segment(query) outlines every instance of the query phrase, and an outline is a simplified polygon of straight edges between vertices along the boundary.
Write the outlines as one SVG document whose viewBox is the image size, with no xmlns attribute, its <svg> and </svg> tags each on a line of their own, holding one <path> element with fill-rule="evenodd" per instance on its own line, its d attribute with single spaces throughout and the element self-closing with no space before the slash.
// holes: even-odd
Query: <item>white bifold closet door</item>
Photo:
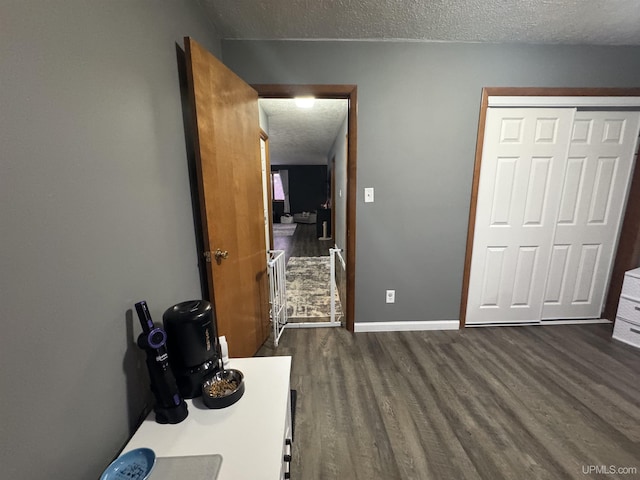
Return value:
<svg viewBox="0 0 640 480">
<path fill-rule="evenodd" d="M 542 319 L 561 319 L 600 318 L 607 288 L 634 164 L 634 157 L 640 125 L 640 112 L 600 112 L 578 111 L 575 116 L 556 226 L 542 314 Z"/>
<path fill-rule="evenodd" d="M 466 324 L 537 323 L 544 319 L 577 318 L 596 318 L 600 315 L 628 189 L 639 125 L 639 114 L 635 112 L 579 112 L 571 108 L 489 108 L 487 112 L 468 295 Z"/>
</svg>

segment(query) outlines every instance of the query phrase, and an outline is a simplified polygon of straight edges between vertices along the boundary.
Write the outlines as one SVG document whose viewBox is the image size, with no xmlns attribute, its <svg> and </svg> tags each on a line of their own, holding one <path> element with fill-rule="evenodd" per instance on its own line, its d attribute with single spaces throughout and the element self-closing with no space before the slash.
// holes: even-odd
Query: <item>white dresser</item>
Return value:
<svg viewBox="0 0 640 480">
<path fill-rule="evenodd" d="M 624 281 L 619 303 L 613 335 L 613 338 L 636 347 L 640 348 L 640 267 L 625 273 Z"/>
<path fill-rule="evenodd" d="M 240 370 L 245 376 L 245 393 L 237 403 L 222 409 L 208 409 L 199 398 L 187 400 L 189 415 L 184 421 L 175 425 L 163 425 L 156 423 L 153 411 L 124 448 L 123 452 L 142 447 L 152 448 L 158 457 L 183 457 L 218 454 L 223 457 L 217 480 L 276 480 L 288 478 L 291 455 L 292 428 L 291 421 L 290 384 L 291 357 L 274 357 L 231 359 L 228 367 Z"/>
</svg>

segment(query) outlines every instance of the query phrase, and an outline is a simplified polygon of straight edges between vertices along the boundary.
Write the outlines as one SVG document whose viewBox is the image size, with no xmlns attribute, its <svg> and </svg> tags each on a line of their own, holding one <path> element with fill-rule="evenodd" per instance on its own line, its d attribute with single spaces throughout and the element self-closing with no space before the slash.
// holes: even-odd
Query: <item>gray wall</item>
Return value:
<svg viewBox="0 0 640 480">
<path fill-rule="evenodd" d="M 126 0 L 108 1 L 66 0 L 58 2 L 0 0 L 0 303 L 1 307 L 0 360 L 0 477 L 27 479 L 96 479 L 127 440 L 149 394 L 143 355 L 132 343 L 140 329 L 136 315 L 130 311 L 136 301 L 147 299 L 156 322 L 171 304 L 201 295 L 198 270 L 175 46 L 188 34 L 219 54 L 221 46 L 199 8 L 190 0 Z"/>
<path fill-rule="evenodd" d="M 223 41 L 224 62 L 249 83 L 275 83 L 358 84 L 358 174 L 356 280 L 356 321 L 401 321 L 458 319 L 472 175 L 481 91 L 483 86 L 566 86 L 628 87 L 640 85 L 640 48 L 625 47 L 531 46 L 373 42 L 289 42 Z M 363 187 L 375 187 L 375 204 L 363 204 Z M 396 303 L 390 306 L 384 303 L 384 289 L 396 289 Z"/>
<path fill-rule="evenodd" d="M 268 136 L 269 130 L 269 125 L 268 116 L 264 110 L 260 103 L 258 103 L 259 111 L 259 122 L 260 126 Z"/>
</svg>

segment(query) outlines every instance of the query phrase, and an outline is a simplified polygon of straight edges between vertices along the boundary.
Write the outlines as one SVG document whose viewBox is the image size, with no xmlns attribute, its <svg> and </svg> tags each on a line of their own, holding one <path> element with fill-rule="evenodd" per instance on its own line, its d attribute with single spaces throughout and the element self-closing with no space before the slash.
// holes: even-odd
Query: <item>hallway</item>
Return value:
<svg viewBox="0 0 640 480">
<path fill-rule="evenodd" d="M 276 237 L 274 234 L 274 250 L 285 250 L 286 262 L 288 263 L 290 257 L 308 257 L 329 256 L 329 250 L 333 245 L 333 240 L 321 240 L 317 239 L 316 224 L 298 224 L 293 236 L 288 236 Z"/>
</svg>

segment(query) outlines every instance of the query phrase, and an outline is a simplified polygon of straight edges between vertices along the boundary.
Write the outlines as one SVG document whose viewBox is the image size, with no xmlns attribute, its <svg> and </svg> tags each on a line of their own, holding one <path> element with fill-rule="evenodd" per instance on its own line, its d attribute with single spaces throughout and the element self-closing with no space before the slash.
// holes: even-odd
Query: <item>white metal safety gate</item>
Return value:
<svg viewBox="0 0 640 480">
<path fill-rule="evenodd" d="M 268 267 L 268 271 L 270 290 L 270 319 L 272 323 L 273 333 L 273 342 L 276 347 L 287 323 L 287 309 L 285 261 L 285 250 L 269 250 Z"/>
<path fill-rule="evenodd" d="M 336 320 L 336 300 L 337 296 L 336 291 L 336 257 L 339 259 L 342 269 L 346 271 L 346 264 L 344 259 L 342 255 L 342 250 L 337 248 L 331 248 L 330 251 L 331 262 L 330 263 L 331 276 L 330 281 L 331 309 L 331 318 L 330 323 L 337 326 L 341 324 L 341 320 Z"/>
<path fill-rule="evenodd" d="M 287 307 L 285 251 L 281 250 L 268 250 L 268 270 L 270 290 L 270 320 L 272 324 L 274 346 L 277 347 L 285 327 L 294 328 L 307 328 L 338 327 L 342 325 L 341 316 L 337 318 L 338 310 L 336 304 L 338 297 L 337 293 L 336 274 L 337 267 L 346 270 L 346 264 L 342 254 L 342 250 L 337 248 L 330 248 L 330 276 L 329 280 L 330 296 L 330 321 L 288 323 Z"/>
</svg>

